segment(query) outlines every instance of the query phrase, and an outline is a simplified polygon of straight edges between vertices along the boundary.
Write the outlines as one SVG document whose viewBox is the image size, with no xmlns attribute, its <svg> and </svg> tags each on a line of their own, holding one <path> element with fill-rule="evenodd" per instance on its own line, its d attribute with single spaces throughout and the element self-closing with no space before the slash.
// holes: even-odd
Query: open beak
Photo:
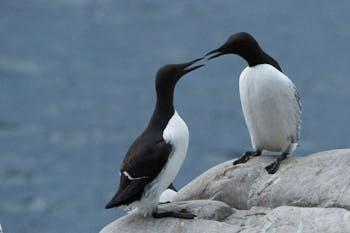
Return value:
<svg viewBox="0 0 350 233">
<path fill-rule="evenodd" d="M 182 75 L 184 75 L 201 67 L 205 65 L 203 64 L 192 67 L 190 67 L 190 66 L 199 61 L 203 59 L 203 57 L 201 58 L 199 58 L 187 63 L 183 63 L 181 66 L 182 70 Z"/>
<path fill-rule="evenodd" d="M 224 45 L 220 47 L 219 48 L 212 51 L 206 54 L 205 57 L 210 56 L 208 55 L 215 54 L 213 55 L 208 58 L 207 59 L 207 60 L 211 60 L 211 59 L 224 55 L 229 53 L 225 52 L 225 45 Z"/>
</svg>

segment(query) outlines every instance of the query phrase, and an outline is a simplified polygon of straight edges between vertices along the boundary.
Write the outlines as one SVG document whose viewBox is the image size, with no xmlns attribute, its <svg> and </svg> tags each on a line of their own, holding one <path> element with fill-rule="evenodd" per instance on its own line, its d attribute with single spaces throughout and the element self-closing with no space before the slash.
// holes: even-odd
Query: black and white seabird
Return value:
<svg viewBox="0 0 350 233">
<path fill-rule="evenodd" d="M 120 206 L 129 209 L 133 209 L 145 215 L 151 215 L 155 218 L 170 217 L 193 219 L 195 215 L 188 213 L 167 212 L 157 213 L 159 199 L 162 193 L 174 180 L 186 156 L 189 140 L 189 132 L 186 124 L 174 109 L 173 100 L 174 91 L 177 81 L 186 74 L 205 65 L 190 66 L 202 58 L 186 63 L 165 65 L 158 70 L 155 82 L 157 98 L 156 105 L 150 121 L 147 127 L 144 131 L 133 143 L 129 149 L 122 163 L 119 189 L 112 199 L 106 206 L 107 209 Z"/>
<path fill-rule="evenodd" d="M 207 55 L 214 54 L 208 60 L 227 54 L 237 54 L 246 60 L 248 65 L 241 73 L 239 81 L 239 87 L 241 103 L 245 120 L 250 134 L 252 145 L 255 151 L 248 151 L 239 159 L 234 162 L 234 164 L 244 163 L 249 160 L 250 156 L 259 156 L 265 150 L 276 152 L 282 152 L 282 156 L 278 158 L 275 162 L 265 168 L 271 174 L 275 173 L 284 159 L 295 150 L 300 135 L 301 119 L 301 102 L 296 88 L 290 79 L 283 73 L 281 68 L 277 61 L 263 51 L 256 40 L 249 34 L 245 32 L 241 32 L 231 36 L 222 46 L 208 53 Z"/>
</svg>

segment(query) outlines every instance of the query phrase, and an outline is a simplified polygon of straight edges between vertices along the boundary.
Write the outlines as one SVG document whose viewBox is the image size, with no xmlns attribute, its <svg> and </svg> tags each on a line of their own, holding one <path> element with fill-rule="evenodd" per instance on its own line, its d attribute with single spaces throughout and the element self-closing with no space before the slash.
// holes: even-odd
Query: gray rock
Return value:
<svg viewBox="0 0 350 233">
<path fill-rule="evenodd" d="M 130 214 L 119 219 L 106 226 L 100 233 L 136 233 L 140 232 L 151 233 L 175 233 L 179 232 L 198 233 L 213 233 L 217 232 L 224 233 L 282 233 L 309 233 L 313 232 L 317 233 L 321 232 L 330 233 L 346 233 L 350 232 L 350 212 L 344 209 L 338 208 L 315 208 L 282 206 L 275 209 L 256 207 L 249 210 L 231 210 L 232 214 L 228 217 L 224 218 L 224 222 L 212 220 L 209 215 L 205 214 L 206 219 L 200 218 L 192 220 L 187 220 L 171 218 L 155 219 L 136 214 Z M 195 203 L 190 202 L 179 204 L 179 206 L 186 206 L 186 208 L 194 207 L 195 209 L 202 205 L 210 204 L 204 201 Z M 170 204 L 164 209 L 172 208 Z M 192 209 L 186 209 L 192 212 Z"/>
<path fill-rule="evenodd" d="M 219 201 L 207 200 L 193 200 L 191 201 L 176 202 L 167 204 L 163 204 L 159 206 L 159 212 L 173 211 L 180 212 L 183 210 L 185 210 L 197 216 L 197 219 L 207 219 L 219 221 L 223 221 L 225 219 L 233 213 L 233 209 L 225 203 Z"/>
<path fill-rule="evenodd" d="M 274 208 L 282 205 L 309 207 L 338 207 L 350 209 L 350 149 L 321 152 L 305 157 L 290 158 L 283 162 L 278 172 L 272 176 L 263 168 L 275 160 L 276 156 L 265 156 L 255 157 L 251 159 L 246 163 L 233 166 L 232 161 L 228 161 L 208 170 L 180 190 L 174 198 L 174 201 L 178 201 L 200 199 L 207 199 L 218 200 L 226 203 L 232 207 L 239 209 L 249 209 L 254 206 L 258 206 Z"/>
<path fill-rule="evenodd" d="M 239 231 L 239 227 L 233 226 L 229 224 L 221 222 L 214 221 L 201 219 L 195 220 L 187 220 L 170 218 L 160 219 L 155 220 L 149 217 L 141 217 L 134 215 L 129 215 L 121 218 L 115 221 L 108 225 L 99 232 L 102 233 L 179 233 L 177 232 L 186 233 L 211 233 L 215 232 L 226 233 L 235 233 Z"/>
<path fill-rule="evenodd" d="M 243 229 L 247 228 L 252 229 L 255 227 L 260 226 L 263 222 L 262 218 L 263 219 L 272 209 L 263 207 L 254 207 L 249 210 L 235 210 L 233 214 L 227 218 L 225 219 L 225 223 L 228 223 L 235 226 L 239 226 L 242 230 Z"/>
<path fill-rule="evenodd" d="M 132 233 L 136 232 L 155 233 L 173 233 L 177 232 L 200 233 L 212 233 L 216 232 L 225 233 L 314 233 L 324 232 L 329 233 L 350 233 L 350 190 L 350 149 L 321 152 L 305 157 L 291 158 L 283 162 L 279 171 L 274 176 L 267 173 L 264 167 L 274 161 L 276 157 L 268 156 L 255 157 L 245 164 L 233 166 L 231 160 L 219 165 L 205 172 L 180 190 L 176 195 L 173 203 L 159 205 L 159 212 L 172 210 L 179 211 L 185 210 L 198 216 L 195 220 L 187 220 L 171 218 L 155 219 L 134 213 L 129 214 L 113 222 L 104 228 L 100 233 Z"/>
<path fill-rule="evenodd" d="M 220 228 L 220 232 L 229 233 L 237 232 L 240 228 L 226 223 L 218 222 L 225 219 L 233 213 L 233 209 L 226 204 L 218 201 L 204 200 L 197 201 L 190 201 L 165 204 L 159 206 L 159 212 L 172 210 L 173 211 L 180 211 L 184 209 L 188 212 L 198 215 L 195 220 L 189 220 L 170 218 L 154 219 L 151 217 L 145 217 L 136 213 L 132 213 L 113 222 L 104 228 L 100 233 L 135 233 L 144 232 L 157 233 L 155 232 L 164 233 L 186 232 L 191 233 L 202 233 L 206 232 L 210 233 L 215 232 Z"/>
<path fill-rule="evenodd" d="M 262 232 L 271 233 L 279 233 L 283 232 L 300 233 L 308 233 L 313 232 L 317 233 L 321 232 L 328 233 L 346 233 L 350 232 L 350 212 L 344 209 L 338 208 L 306 208 L 283 206 L 275 209 L 270 212 L 260 220 L 261 223 L 254 226 L 249 226 L 241 231 L 244 233 Z"/>
</svg>

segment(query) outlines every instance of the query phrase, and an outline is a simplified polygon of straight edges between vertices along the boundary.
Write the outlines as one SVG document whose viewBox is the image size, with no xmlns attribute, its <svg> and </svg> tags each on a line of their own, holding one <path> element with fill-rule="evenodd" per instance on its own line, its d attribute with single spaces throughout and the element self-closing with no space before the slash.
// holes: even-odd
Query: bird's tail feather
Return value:
<svg viewBox="0 0 350 233">
<path fill-rule="evenodd" d="M 114 196 L 110 202 L 104 207 L 108 209 L 121 206 L 122 205 L 127 205 L 139 199 L 140 199 L 141 196 L 145 187 L 149 182 L 149 179 L 144 179 L 138 180 L 134 180 L 129 183 L 126 188 L 123 189 L 118 191 Z"/>
</svg>

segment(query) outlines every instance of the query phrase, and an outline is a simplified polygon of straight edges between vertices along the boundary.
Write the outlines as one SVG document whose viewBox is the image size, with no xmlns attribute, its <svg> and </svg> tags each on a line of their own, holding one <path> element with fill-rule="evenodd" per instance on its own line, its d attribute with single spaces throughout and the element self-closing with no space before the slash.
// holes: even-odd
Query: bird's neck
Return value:
<svg viewBox="0 0 350 233">
<path fill-rule="evenodd" d="M 250 67 L 253 67 L 260 64 L 269 64 L 276 68 L 277 69 L 282 72 L 282 70 L 280 66 L 277 61 L 270 56 L 266 53 L 260 48 L 257 49 L 253 51 L 250 51 L 241 55 L 247 62 Z"/>
<path fill-rule="evenodd" d="M 165 89 L 157 90 L 157 99 L 154 111 L 152 116 L 148 127 L 157 130 L 164 130 L 169 121 L 174 114 L 175 112 L 174 106 L 173 104 L 174 88 L 163 90 Z"/>
</svg>

